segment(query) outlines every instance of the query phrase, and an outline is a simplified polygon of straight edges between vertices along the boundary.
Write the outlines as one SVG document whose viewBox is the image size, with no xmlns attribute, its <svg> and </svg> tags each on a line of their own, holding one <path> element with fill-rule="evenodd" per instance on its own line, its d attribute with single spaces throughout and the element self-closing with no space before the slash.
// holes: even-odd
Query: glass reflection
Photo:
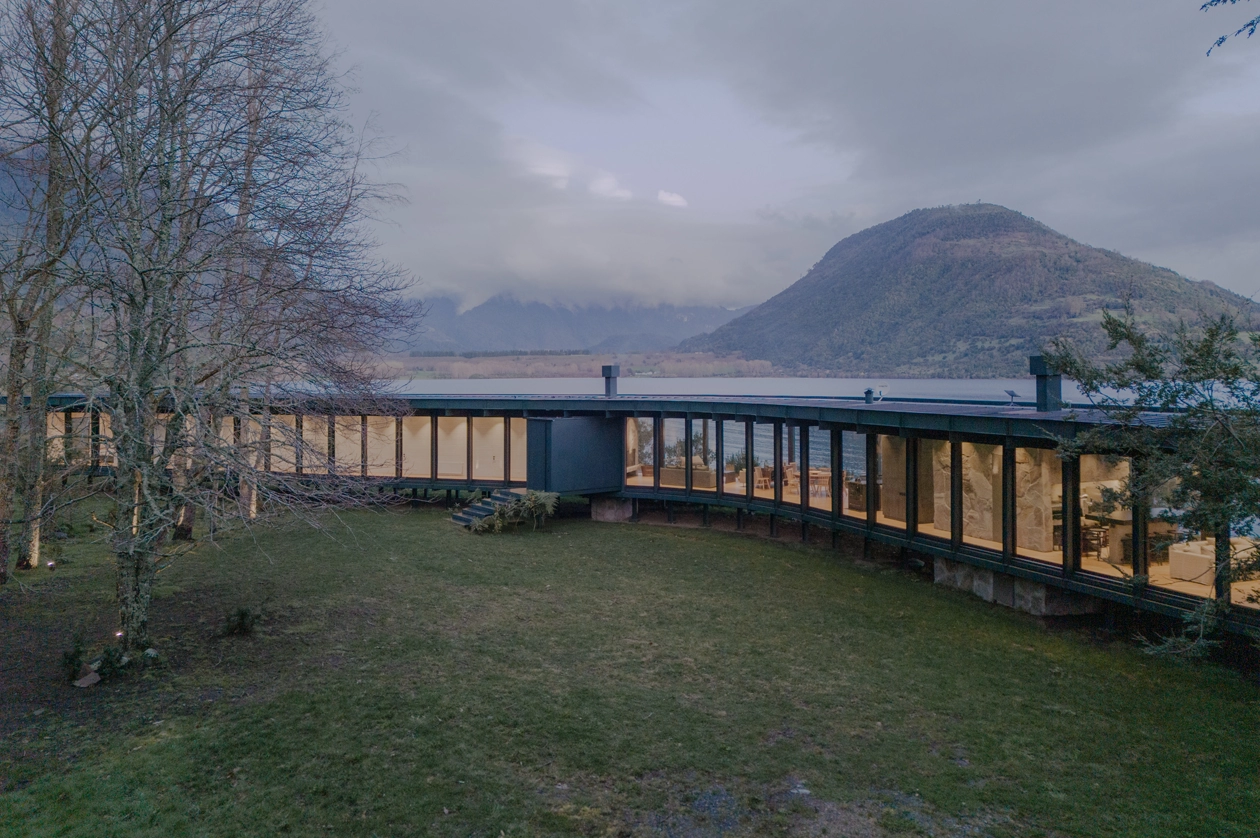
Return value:
<svg viewBox="0 0 1260 838">
<path fill-rule="evenodd" d="M 661 488 L 685 489 L 685 475 L 686 441 L 685 420 L 681 418 L 666 418 L 661 421 L 662 433 L 662 464 L 660 482 Z"/>
<path fill-rule="evenodd" d="M 693 419 L 691 447 L 692 457 L 691 465 L 692 471 L 692 491 L 711 492 L 716 491 L 716 439 L 713 419 Z"/>
<path fill-rule="evenodd" d="M 1027 448 L 1015 448 L 1015 513 L 1016 551 L 1018 555 L 1062 566 L 1063 501 L 1062 462 L 1053 449 Z"/>
<path fill-rule="evenodd" d="M 649 418 L 627 418 L 626 423 L 626 485 L 652 488 L 654 484 L 654 443 L 653 420 Z"/>
<path fill-rule="evenodd" d="M 722 423 L 723 441 L 723 492 L 738 496 L 746 496 L 748 487 L 748 472 L 746 431 L 747 425 L 742 422 L 727 420 Z"/>
<path fill-rule="evenodd" d="M 951 473 L 951 445 L 945 440 L 918 439 L 919 451 L 917 478 L 918 512 L 917 525 L 919 534 L 946 540 L 951 539 Z"/>
<path fill-rule="evenodd" d="M 1002 446 L 984 444 L 962 443 L 963 519 L 963 542 L 997 551 L 1002 551 L 1002 505 L 1001 501 L 1002 479 Z"/>
<path fill-rule="evenodd" d="M 812 426 L 808 433 L 809 464 L 808 487 L 809 507 L 816 510 L 830 512 L 832 505 L 831 431 Z"/>
</svg>

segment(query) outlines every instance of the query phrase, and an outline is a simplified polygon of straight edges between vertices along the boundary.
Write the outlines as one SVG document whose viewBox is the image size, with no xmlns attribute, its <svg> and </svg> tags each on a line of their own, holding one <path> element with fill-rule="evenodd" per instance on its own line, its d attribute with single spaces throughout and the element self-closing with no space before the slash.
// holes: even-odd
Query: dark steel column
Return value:
<svg viewBox="0 0 1260 838">
<path fill-rule="evenodd" d="M 745 500 L 750 503 L 753 498 L 754 481 L 753 476 L 754 438 L 753 439 L 754 424 L 752 420 L 746 420 L 744 424 L 745 430 L 745 458 L 746 462 L 745 475 Z"/>
<path fill-rule="evenodd" d="M 831 437 L 831 473 L 830 488 L 832 501 L 831 505 L 833 522 L 843 515 L 842 507 L 843 491 L 844 487 L 842 478 L 843 466 L 843 431 L 834 428 L 830 431 Z"/>
<path fill-rule="evenodd" d="M 663 437 L 663 420 L 662 416 L 658 415 L 653 417 L 652 421 L 653 433 L 653 488 L 654 492 L 659 492 L 660 488 L 660 476 L 663 460 L 663 453 L 661 449 L 661 445 Z"/>
<path fill-rule="evenodd" d="M 1063 498 L 1062 521 L 1062 542 L 1064 575 L 1070 575 L 1080 570 L 1081 564 L 1081 546 L 1080 531 L 1081 521 L 1080 498 L 1080 463 L 1078 457 L 1069 457 L 1062 461 Z"/>
<path fill-rule="evenodd" d="M 503 483 L 505 488 L 510 487 L 511 471 L 511 416 L 504 416 L 504 449 L 503 460 L 504 478 Z M 625 425 L 623 421 L 623 437 L 622 454 L 623 458 L 622 473 L 624 486 L 625 464 Z"/>
<path fill-rule="evenodd" d="M 368 446 L 367 429 L 368 417 L 365 415 L 360 415 L 360 430 L 361 454 L 360 469 L 362 478 L 366 479 L 367 475 Z M 240 424 L 237 421 L 236 431 L 239 445 Z"/>
<path fill-rule="evenodd" d="M 951 515 L 951 546 L 956 550 L 961 546 L 964 526 L 963 509 L 963 467 L 962 442 L 951 438 L 950 443 L 951 469 L 950 473 Z"/>
<path fill-rule="evenodd" d="M 693 451 L 692 429 L 693 425 L 691 416 L 684 417 L 684 490 L 686 495 L 690 496 L 693 485 L 692 465 Z"/>
<path fill-rule="evenodd" d="M 799 439 L 800 451 L 799 455 L 800 487 L 800 501 L 803 515 L 811 509 L 809 501 L 811 486 L 809 476 L 810 463 L 809 450 L 809 427 L 802 425 L 799 429 Z"/>
<path fill-rule="evenodd" d="M 773 467 L 772 471 L 773 489 L 773 501 L 776 508 L 782 503 L 782 488 L 783 472 L 782 465 L 783 447 L 782 442 L 784 423 L 780 421 L 775 421 L 772 426 L 774 435 L 773 448 Z"/>
<path fill-rule="evenodd" d="M 1215 566 L 1215 595 L 1217 600 L 1228 603 L 1231 595 L 1230 575 L 1231 569 L 1231 547 L 1230 543 L 1231 531 L 1228 524 L 1216 533 Z"/>
<path fill-rule="evenodd" d="M 716 477 L 715 493 L 718 498 L 724 497 L 725 456 L 724 435 L 724 421 L 720 419 L 714 419 L 714 440 L 715 460 L 714 469 Z"/>
<path fill-rule="evenodd" d="M 402 479 L 403 457 L 403 417 L 399 416 L 395 418 L 395 473 L 396 479 Z"/>
<path fill-rule="evenodd" d="M 294 473 L 299 476 L 303 474 L 304 457 L 303 456 L 303 416 L 297 413 L 294 417 L 294 422 L 295 438 L 293 446 L 294 456 Z"/>
<path fill-rule="evenodd" d="M 438 418 L 437 412 L 430 414 L 430 425 L 431 447 L 430 458 L 430 482 L 436 481 L 438 472 Z M 447 495 L 449 502 L 449 491 Z"/>
<path fill-rule="evenodd" d="M 876 434 L 865 433 L 866 445 L 866 523 L 868 530 L 874 526 L 879 503 L 878 493 L 879 489 L 878 478 L 878 438 Z"/>
<path fill-rule="evenodd" d="M 906 506 L 906 530 L 908 538 L 912 538 L 917 535 L 918 527 L 918 508 L 919 504 L 918 467 L 920 440 L 916 438 L 905 438 Z"/>
<path fill-rule="evenodd" d="M 466 480 L 470 487 L 473 481 L 473 436 L 472 415 L 464 417 L 466 429 Z"/>
</svg>

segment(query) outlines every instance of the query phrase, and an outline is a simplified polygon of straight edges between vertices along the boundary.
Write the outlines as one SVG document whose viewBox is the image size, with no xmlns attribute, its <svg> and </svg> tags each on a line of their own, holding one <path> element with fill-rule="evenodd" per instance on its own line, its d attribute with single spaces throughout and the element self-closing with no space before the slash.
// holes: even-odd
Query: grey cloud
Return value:
<svg viewBox="0 0 1260 838">
<path fill-rule="evenodd" d="M 1091 244 L 1115 249 L 1251 294 L 1260 286 L 1254 272 L 1257 165 L 1251 152 L 1260 122 L 1255 106 L 1260 50 L 1241 40 L 1209 60 L 1202 53 L 1229 22 L 1183 1 L 1026 4 L 980 0 L 875 4 L 792 0 L 771 4 L 749 0 L 619 3 L 570 1 L 352 4 L 338 0 L 328 11 L 332 33 L 358 67 L 360 117 L 371 111 L 406 150 L 382 172 L 405 186 L 410 205 L 392 210 L 382 234 L 387 254 L 418 273 L 426 293 L 456 294 L 470 304 L 504 290 L 529 298 L 594 303 L 622 299 L 739 305 L 760 301 L 795 280 L 839 237 L 917 207 L 978 200 L 1005 203 Z M 763 191 L 739 204 L 739 181 L 754 167 L 763 186 L 768 172 L 797 172 L 782 159 L 761 158 L 731 170 L 720 211 L 709 209 L 697 186 L 666 180 L 633 184 L 595 149 L 578 156 L 559 139 L 553 149 L 534 137 L 517 137 L 499 114 L 504 103 L 552 102 L 593 119 L 612 113 L 654 117 L 642 91 L 672 84 L 703 91 L 697 80 L 729 89 L 746 110 L 747 125 L 769 124 L 816 157 L 822 148 L 838 162 L 831 173 L 788 187 L 767 207 Z M 1193 104 L 1210 92 L 1229 89 L 1238 101 L 1232 112 L 1204 111 Z M 659 148 L 620 149 L 638 171 L 655 171 Z M 690 205 L 686 210 L 656 204 L 660 191 L 683 193 Z M 677 147 L 699 157 L 706 149 L 688 146 L 687 125 L 677 125 Z M 738 129 L 725 141 L 742 149 Z"/>
</svg>

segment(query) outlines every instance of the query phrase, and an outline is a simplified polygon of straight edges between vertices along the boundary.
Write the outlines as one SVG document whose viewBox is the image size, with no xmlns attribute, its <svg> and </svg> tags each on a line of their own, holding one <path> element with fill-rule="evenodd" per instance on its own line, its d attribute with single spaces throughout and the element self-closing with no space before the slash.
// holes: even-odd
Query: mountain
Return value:
<svg viewBox="0 0 1260 838">
<path fill-rule="evenodd" d="M 588 350 L 605 352 L 656 351 L 671 348 L 684 339 L 714 330 L 750 308 L 731 310 L 715 306 L 591 306 L 570 308 L 536 302 L 525 303 L 507 295 L 499 295 L 460 314 L 456 301 L 446 297 L 425 300 L 428 311 L 419 334 L 408 342 L 412 351 Z"/>
<path fill-rule="evenodd" d="M 1079 243 L 1020 213 L 1001 206 L 980 204 L 915 210 L 899 218 L 861 231 L 840 241 L 799 281 L 759 306 L 710 333 L 683 341 L 680 351 L 741 352 L 747 359 L 763 359 L 788 369 L 846 374 L 960 377 L 1001 377 L 1027 374 L 1027 355 L 1037 354 L 1049 339 L 1062 334 L 1100 352 L 1106 347 L 1100 326 L 1102 309 L 1120 309 L 1129 297 L 1140 319 L 1163 326 L 1174 326 L 1179 318 L 1193 319 L 1200 311 L 1212 313 L 1230 309 L 1254 318 L 1260 311 L 1254 302 L 1207 282 L 1194 282 L 1172 271 Z"/>
</svg>

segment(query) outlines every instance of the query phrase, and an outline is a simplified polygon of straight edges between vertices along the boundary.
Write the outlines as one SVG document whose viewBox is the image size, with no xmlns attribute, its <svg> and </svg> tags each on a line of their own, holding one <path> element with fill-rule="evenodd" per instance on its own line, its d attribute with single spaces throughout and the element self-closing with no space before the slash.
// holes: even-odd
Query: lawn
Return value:
<svg viewBox="0 0 1260 838">
<path fill-rule="evenodd" d="M 79 522 L 57 572 L 35 571 L 0 593 L 4 645 L 0 723 L 0 834 L 79 836 L 262 835 L 966 835 L 1255 836 L 1260 830 L 1260 711 L 1256 687 L 1234 672 L 1210 665 L 1184 666 L 1148 658 L 1127 642 L 1104 643 L 933 585 L 920 575 L 860 562 L 832 550 L 696 528 L 557 520 L 541 530 L 478 537 L 455 528 L 438 509 L 344 513 L 321 533 L 299 525 L 204 546 L 161 575 L 154 617 L 158 664 L 81 691 L 62 682 L 57 661 L 77 629 L 101 641 L 111 628 L 112 586 L 108 555 Z M 243 605 L 263 614 L 253 636 L 222 636 L 225 614 Z"/>
</svg>

